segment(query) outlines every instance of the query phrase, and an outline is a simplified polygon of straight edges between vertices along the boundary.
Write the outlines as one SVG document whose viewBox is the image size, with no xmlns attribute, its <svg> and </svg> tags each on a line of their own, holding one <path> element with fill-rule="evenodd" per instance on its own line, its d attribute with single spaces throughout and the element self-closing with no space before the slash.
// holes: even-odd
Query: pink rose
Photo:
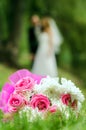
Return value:
<svg viewBox="0 0 86 130">
<path fill-rule="evenodd" d="M 41 79 L 46 77 L 47 76 L 43 76 L 31 73 L 29 70 L 25 69 L 20 69 L 22 70 L 19 70 L 15 72 L 11 75 L 10 75 L 9 79 L 12 83 L 13 84 L 15 85 L 18 81 L 26 77 L 31 77 L 38 85 L 40 83 Z"/>
<path fill-rule="evenodd" d="M 71 105 L 72 108 L 76 109 L 77 107 L 77 100 L 74 100 Z"/>
<path fill-rule="evenodd" d="M 37 108 L 38 108 L 39 111 L 43 111 L 48 109 L 50 105 L 50 101 L 49 100 L 46 96 L 39 94 L 35 94 L 37 95 L 33 95 L 30 102 L 30 106 L 34 108 L 34 109 Z"/>
<path fill-rule="evenodd" d="M 31 90 L 33 87 L 35 83 L 33 79 L 30 77 L 26 77 L 21 79 L 15 84 L 15 89 L 19 91 L 27 90 Z"/>
<path fill-rule="evenodd" d="M 9 112 L 14 113 L 18 111 L 18 108 L 10 106 L 9 109 L 8 107 Z"/>
<path fill-rule="evenodd" d="M 8 101 L 8 105 L 9 111 L 13 110 L 11 111 L 17 111 L 17 110 L 25 105 L 25 101 L 24 97 L 21 96 L 17 94 L 12 94 L 9 99 Z"/>
<path fill-rule="evenodd" d="M 71 103 L 71 95 L 69 94 L 64 94 L 61 96 L 61 100 L 63 104 L 68 105 Z"/>
<path fill-rule="evenodd" d="M 57 105 L 52 105 L 54 106 L 50 106 L 49 110 L 52 114 L 53 113 L 57 111 Z"/>
</svg>

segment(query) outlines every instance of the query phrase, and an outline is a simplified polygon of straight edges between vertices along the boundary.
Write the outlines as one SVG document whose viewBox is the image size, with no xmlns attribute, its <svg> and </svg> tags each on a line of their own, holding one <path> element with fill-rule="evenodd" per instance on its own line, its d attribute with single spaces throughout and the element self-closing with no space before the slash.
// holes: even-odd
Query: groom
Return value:
<svg viewBox="0 0 86 130">
<path fill-rule="evenodd" d="M 32 67 L 35 56 L 38 46 L 38 36 L 40 32 L 41 28 L 40 23 L 40 19 L 38 15 L 33 15 L 31 19 L 31 24 L 32 24 L 28 31 L 29 39 L 29 45 L 30 53 L 30 57 L 32 64 L 31 62 L 31 67 Z"/>
</svg>

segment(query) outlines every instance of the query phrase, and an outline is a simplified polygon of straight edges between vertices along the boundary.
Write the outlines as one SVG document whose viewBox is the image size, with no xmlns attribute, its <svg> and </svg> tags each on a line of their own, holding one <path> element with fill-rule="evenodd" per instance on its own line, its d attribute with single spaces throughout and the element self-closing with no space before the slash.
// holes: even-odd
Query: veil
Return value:
<svg viewBox="0 0 86 130">
<path fill-rule="evenodd" d="M 60 47 L 63 41 L 63 38 L 60 32 L 54 19 L 50 18 L 49 21 L 50 26 L 52 33 L 53 37 L 54 49 L 54 50 L 57 55 L 60 51 Z"/>
</svg>

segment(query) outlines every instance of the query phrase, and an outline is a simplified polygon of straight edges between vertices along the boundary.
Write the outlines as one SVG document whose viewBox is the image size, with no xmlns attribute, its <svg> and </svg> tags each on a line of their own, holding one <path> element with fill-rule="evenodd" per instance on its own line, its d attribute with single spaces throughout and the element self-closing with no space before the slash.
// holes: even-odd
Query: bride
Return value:
<svg viewBox="0 0 86 130">
<path fill-rule="evenodd" d="M 43 18 L 42 21 L 42 30 L 39 36 L 38 35 L 39 45 L 35 58 L 32 69 L 32 72 L 36 74 L 46 75 L 53 76 L 57 76 L 58 73 L 56 59 L 55 60 L 56 45 L 58 40 L 57 37 L 59 36 L 55 37 L 56 33 L 55 35 L 56 32 L 54 31 L 56 27 L 52 26 L 55 25 L 53 20 L 46 17 L 47 18 Z M 56 46 L 59 47 L 59 45 Z"/>
</svg>

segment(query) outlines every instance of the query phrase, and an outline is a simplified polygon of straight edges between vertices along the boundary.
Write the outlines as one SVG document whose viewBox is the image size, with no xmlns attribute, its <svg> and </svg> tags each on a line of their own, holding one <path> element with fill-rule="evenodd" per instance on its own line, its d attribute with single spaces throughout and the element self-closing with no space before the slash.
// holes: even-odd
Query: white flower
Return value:
<svg viewBox="0 0 86 130">
<path fill-rule="evenodd" d="M 38 118 L 39 118 L 43 119 L 44 117 L 43 112 L 39 112 L 38 109 L 34 109 L 30 107 L 26 106 L 20 111 L 19 112 L 20 118 L 24 117 L 23 116 L 23 114 L 27 114 L 26 115 L 27 120 L 31 122 L 37 119 Z"/>
<path fill-rule="evenodd" d="M 39 85 L 35 85 L 35 89 L 34 87 L 35 91 L 35 92 L 39 93 L 44 94 L 50 98 L 50 99 L 53 98 L 58 98 L 59 93 L 61 90 L 61 88 L 59 82 L 59 78 L 52 78 L 48 76 L 47 78 L 42 79 Z"/>
<path fill-rule="evenodd" d="M 72 100 L 75 99 L 80 102 L 82 102 L 86 99 L 85 98 L 80 89 L 76 87 L 74 83 L 70 80 L 64 79 L 66 78 L 61 78 L 61 88 L 62 86 L 61 91 L 62 89 L 61 93 L 67 93 L 71 94 Z"/>
</svg>

